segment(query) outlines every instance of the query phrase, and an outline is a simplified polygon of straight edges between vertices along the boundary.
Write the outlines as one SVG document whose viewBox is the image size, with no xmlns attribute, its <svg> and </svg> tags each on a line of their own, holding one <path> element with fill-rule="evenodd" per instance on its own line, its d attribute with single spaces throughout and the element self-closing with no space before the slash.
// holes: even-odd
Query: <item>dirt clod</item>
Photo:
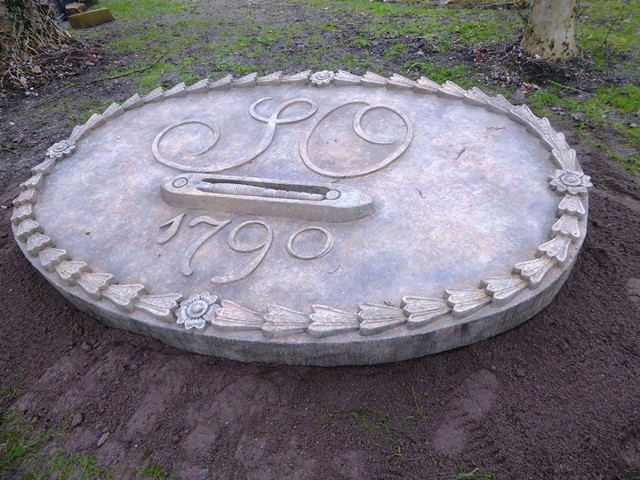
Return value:
<svg viewBox="0 0 640 480">
<path fill-rule="evenodd" d="M 76 412 L 72 418 L 71 422 L 71 426 L 74 428 L 80 425 L 82 422 L 84 418 L 82 414 L 80 412 Z"/>
</svg>

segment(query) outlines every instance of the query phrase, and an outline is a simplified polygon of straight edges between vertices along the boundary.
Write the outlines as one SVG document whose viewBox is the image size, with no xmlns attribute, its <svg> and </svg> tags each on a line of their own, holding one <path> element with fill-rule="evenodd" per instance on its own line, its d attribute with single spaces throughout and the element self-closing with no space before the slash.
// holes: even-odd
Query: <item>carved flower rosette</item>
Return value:
<svg viewBox="0 0 640 480">
<path fill-rule="evenodd" d="M 180 306 L 176 313 L 176 322 L 183 325 L 188 330 L 192 328 L 203 329 L 207 323 L 211 321 L 215 316 L 218 305 L 215 303 L 218 297 L 210 295 L 207 291 L 203 293 L 194 295 L 180 303 Z"/>
<path fill-rule="evenodd" d="M 581 173 L 567 170 L 556 170 L 555 174 L 550 177 L 550 186 L 559 193 L 564 193 L 566 192 L 572 195 L 586 195 L 589 187 L 590 189 L 593 185 L 590 181 L 590 177 Z"/>
<path fill-rule="evenodd" d="M 136 95 L 75 127 L 68 138 L 55 143 L 21 186 L 11 219 L 18 244 L 32 264 L 73 303 L 114 326 L 148 334 L 181 348 L 240 360 L 322 365 L 367 364 L 407 359 L 469 344 L 512 328 L 531 317 L 551 301 L 569 274 L 586 234 L 590 177 L 585 175 L 564 136 L 524 106 L 514 106 L 501 96 L 491 97 L 475 88 L 467 91 L 450 82 L 439 85 L 429 79 L 327 71 L 228 77 Z M 440 108 L 463 112 L 458 120 L 440 114 L 426 120 L 418 116 Z M 239 102 L 245 104 L 237 122 L 218 118 Z M 432 131 L 448 131 L 447 120 L 460 131 L 455 135 L 443 134 L 425 148 Z M 104 136 L 109 151 L 98 162 L 90 156 Z M 485 190 L 478 180 L 509 193 L 477 197 Z M 141 126 L 135 141 L 127 137 L 129 117 Z M 480 135 L 464 129 L 464 122 L 476 115 Z M 491 164 L 504 151 L 503 140 L 517 153 Z M 513 186 L 524 178 L 532 178 L 515 199 Z M 511 246 L 525 236 L 528 242 L 518 251 Z M 437 283 L 446 274 L 457 280 L 449 284 Z M 496 215 L 513 215 L 513 223 L 496 219 Z M 332 304 L 331 297 L 350 299 Z M 139 213 L 130 216 L 127 204 Z"/>
<path fill-rule="evenodd" d="M 46 153 L 48 157 L 53 158 L 60 158 L 71 155 L 71 154 L 75 148 L 75 143 L 68 140 L 63 140 L 56 143 L 48 149 Z"/>
<path fill-rule="evenodd" d="M 309 79 L 312 85 L 318 87 L 325 87 L 331 84 L 335 76 L 334 72 L 325 70 L 324 71 L 316 72 L 311 75 Z"/>
</svg>

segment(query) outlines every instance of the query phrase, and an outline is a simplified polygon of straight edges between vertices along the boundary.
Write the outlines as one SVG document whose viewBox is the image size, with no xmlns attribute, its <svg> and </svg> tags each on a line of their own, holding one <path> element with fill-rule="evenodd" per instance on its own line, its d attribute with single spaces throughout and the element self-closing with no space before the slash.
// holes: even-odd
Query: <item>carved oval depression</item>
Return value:
<svg viewBox="0 0 640 480">
<path fill-rule="evenodd" d="M 304 72 L 202 81 L 188 87 L 182 84 L 112 105 L 49 149 L 16 199 L 12 220 L 15 237 L 32 264 L 71 302 L 113 326 L 145 334 L 190 351 L 240 360 L 315 365 L 373 364 L 418 357 L 480 341 L 521 324 L 550 303 L 570 273 L 586 233 L 589 181 L 562 135 L 524 106 L 514 107 L 502 97 L 488 97 L 476 88 L 466 92 L 451 82 L 439 85 L 425 78 L 414 81 L 400 76 L 354 75 L 344 72 Z"/>
</svg>

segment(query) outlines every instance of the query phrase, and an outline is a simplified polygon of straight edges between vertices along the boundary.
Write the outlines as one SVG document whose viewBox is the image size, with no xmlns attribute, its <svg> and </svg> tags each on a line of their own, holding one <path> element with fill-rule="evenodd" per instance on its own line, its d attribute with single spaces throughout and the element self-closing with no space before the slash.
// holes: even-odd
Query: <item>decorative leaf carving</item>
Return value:
<svg viewBox="0 0 640 480">
<path fill-rule="evenodd" d="M 337 85 L 360 85 L 362 77 L 358 76 L 342 70 L 339 70 L 334 79 L 334 83 Z"/>
<path fill-rule="evenodd" d="M 87 121 L 83 126 L 85 130 L 81 133 L 80 138 L 89 131 L 94 129 L 106 122 L 101 115 L 94 113 Z"/>
<path fill-rule="evenodd" d="M 68 284 L 72 284 L 76 282 L 80 277 L 83 273 L 91 271 L 86 263 L 81 261 L 64 260 L 58 265 L 54 268 L 62 280 Z"/>
<path fill-rule="evenodd" d="M 537 120 L 537 127 L 540 133 L 541 139 L 548 149 L 552 152 L 556 150 L 560 151 L 569 150 L 567 143 L 563 134 L 555 131 L 546 117 Z"/>
<path fill-rule="evenodd" d="M 387 78 L 372 72 L 367 71 L 361 80 L 361 85 L 365 87 L 382 87 L 386 86 L 387 82 Z"/>
<path fill-rule="evenodd" d="M 477 87 L 473 87 L 470 91 L 466 92 L 464 96 L 464 101 L 471 104 L 481 106 L 486 106 L 490 102 L 491 98 L 483 92 Z"/>
<path fill-rule="evenodd" d="M 162 88 L 158 87 L 152 91 L 142 98 L 142 102 L 145 104 L 157 102 L 163 99 L 164 97 L 164 92 Z"/>
<path fill-rule="evenodd" d="M 586 210 L 580 198 L 580 196 L 576 195 L 572 195 L 567 193 L 563 198 L 560 203 L 556 212 L 556 216 L 561 216 L 565 214 L 576 216 L 577 218 L 582 219 L 586 216 Z"/>
<path fill-rule="evenodd" d="M 39 223 L 29 218 L 27 218 L 18 224 L 16 228 L 16 235 L 19 240 L 24 242 L 30 235 L 36 232 L 43 232 L 43 230 Z"/>
<path fill-rule="evenodd" d="M 537 123 L 538 117 L 536 117 L 526 105 L 517 105 L 519 106 L 514 106 L 509 110 L 508 115 L 511 119 L 525 126 L 526 130 L 540 138 L 544 135 L 541 133 Z"/>
<path fill-rule="evenodd" d="M 164 97 L 167 98 L 174 98 L 183 97 L 187 95 L 186 86 L 184 82 L 180 82 L 164 93 Z"/>
<path fill-rule="evenodd" d="M 75 145 L 75 142 L 82 136 L 85 131 L 85 129 L 84 125 L 76 125 L 73 129 L 71 134 L 67 140 L 70 143 Z"/>
<path fill-rule="evenodd" d="M 570 236 L 576 239 L 580 238 L 580 232 L 578 218 L 572 215 L 564 214 L 553 224 L 552 229 L 552 233 L 558 234 L 566 236 Z"/>
<path fill-rule="evenodd" d="M 41 173 L 39 173 L 34 175 L 25 181 L 20 184 L 21 187 L 26 189 L 31 188 L 38 190 L 42 188 L 44 181 L 44 175 Z"/>
<path fill-rule="evenodd" d="M 178 302 L 184 297 L 179 293 L 167 293 L 169 294 L 149 295 L 143 295 L 134 306 L 138 309 L 141 309 L 156 317 L 166 320 L 173 321 L 174 317 L 174 312 L 178 307 Z"/>
<path fill-rule="evenodd" d="M 420 77 L 416 82 L 415 86 L 413 87 L 413 91 L 420 93 L 424 93 L 437 94 L 440 90 L 440 85 L 426 77 Z"/>
<path fill-rule="evenodd" d="M 28 253 L 34 256 L 38 254 L 42 250 L 46 247 L 53 245 L 50 237 L 41 233 L 36 232 L 27 238 L 27 249 Z"/>
<path fill-rule="evenodd" d="M 298 333 L 304 333 L 311 322 L 311 318 L 307 314 L 283 307 L 272 305 L 267 306 L 267 312 L 264 316 L 265 323 L 262 324 L 261 328 L 264 335 L 271 338 L 276 337 L 281 337 Z"/>
<path fill-rule="evenodd" d="M 123 110 L 129 110 L 140 107 L 144 104 L 144 102 L 138 93 L 136 93 L 126 100 L 122 105 Z"/>
<path fill-rule="evenodd" d="M 461 99 L 464 98 L 467 92 L 456 84 L 448 80 L 439 88 L 438 95 L 447 98 Z"/>
<path fill-rule="evenodd" d="M 514 273 L 518 273 L 521 277 L 529 282 L 530 288 L 535 288 L 540 285 L 540 284 L 548 272 L 554 265 L 554 260 L 546 256 L 542 256 L 537 259 L 518 263 L 514 268 Z"/>
<path fill-rule="evenodd" d="M 105 273 L 99 273 L 87 272 L 81 274 L 77 281 L 78 285 L 92 298 L 96 300 L 100 300 L 102 296 L 102 291 L 108 287 L 113 277 L 111 274 Z"/>
<path fill-rule="evenodd" d="M 312 306 L 314 312 L 311 316 L 312 323 L 308 327 L 309 334 L 317 338 L 330 336 L 358 330 L 360 325 L 357 314 L 346 312 L 326 306 L 317 305 Z"/>
<path fill-rule="evenodd" d="M 22 190 L 20 194 L 12 202 L 14 206 L 18 206 L 22 205 L 26 203 L 31 203 L 35 204 L 38 200 L 38 191 L 34 188 L 28 188 L 23 190 Z"/>
<path fill-rule="evenodd" d="M 559 149 L 554 149 L 552 152 L 552 157 L 555 161 L 556 167 L 565 170 L 573 171 L 577 171 L 579 168 L 576 157 L 576 153 L 574 149 L 566 148 L 561 150 Z M 564 141 L 564 136 L 562 138 Z"/>
<path fill-rule="evenodd" d="M 445 316 L 451 312 L 451 307 L 448 306 L 446 301 L 440 298 L 428 298 L 413 296 L 406 296 L 402 298 L 403 306 L 403 313 L 408 316 L 407 328 L 414 329 L 424 327 Z"/>
<path fill-rule="evenodd" d="M 56 158 L 48 158 L 32 168 L 31 171 L 34 175 L 40 174 L 47 175 L 51 172 L 56 163 Z"/>
<path fill-rule="evenodd" d="M 225 331 L 240 331 L 259 330 L 264 322 L 263 315 L 257 312 L 227 300 L 223 300 L 220 307 L 216 313 L 216 317 L 211 322 L 214 328 Z"/>
<path fill-rule="evenodd" d="M 387 83 L 388 87 L 393 89 L 408 90 L 412 90 L 416 83 L 409 79 L 403 76 L 394 73 L 389 79 Z"/>
<path fill-rule="evenodd" d="M 281 80 L 283 75 L 281 71 L 277 71 L 272 73 L 265 76 L 258 77 L 256 80 L 256 84 L 261 85 L 281 85 Z"/>
<path fill-rule="evenodd" d="M 510 111 L 514 107 L 506 98 L 499 94 L 489 100 L 486 106 L 487 110 L 493 111 L 497 113 L 506 113 Z"/>
<path fill-rule="evenodd" d="M 564 135 L 555 131 L 546 117 L 539 118 L 533 114 L 527 105 L 522 105 L 512 108 L 509 112 L 509 117 L 518 122 L 524 124 L 526 129 L 531 133 L 540 138 L 547 148 L 552 152 L 555 150 L 561 152 L 568 149 Z"/>
<path fill-rule="evenodd" d="M 105 110 L 102 114 L 103 119 L 106 121 L 119 116 L 123 115 L 125 111 L 118 103 L 114 102 Z"/>
<path fill-rule="evenodd" d="M 497 307 L 501 306 L 507 303 L 528 286 L 528 282 L 517 276 L 511 276 L 507 277 L 487 277 L 482 279 L 481 285 L 485 290 L 487 294 L 491 295 L 492 304 Z"/>
<path fill-rule="evenodd" d="M 545 254 L 551 258 L 555 258 L 558 262 L 563 263 L 566 261 L 568 255 L 569 247 L 571 243 L 571 238 L 559 235 L 549 241 L 544 243 L 538 247 L 538 252 L 540 255 Z"/>
<path fill-rule="evenodd" d="M 212 90 L 225 90 L 231 88 L 232 84 L 233 78 L 230 74 L 216 81 L 212 82 L 209 83 L 209 89 Z"/>
<path fill-rule="evenodd" d="M 140 284 L 121 285 L 111 284 L 102 293 L 102 295 L 109 300 L 120 309 L 130 312 L 134 310 L 135 303 L 146 290 L 144 286 Z"/>
<path fill-rule="evenodd" d="M 255 86 L 258 75 L 256 72 L 254 72 L 243 76 L 232 82 L 232 87 L 240 87 L 242 88 Z"/>
<path fill-rule="evenodd" d="M 46 247 L 38 253 L 39 258 L 41 263 L 45 270 L 49 272 L 53 272 L 56 266 L 64 260 L 68 259 L 66 250 L 49 247 Z"/>
<path fill-rule="evenodd" d="M 26 219 L 29 218 L 35 219 L 35 213 L 34 215 L 33 205 L 29 203 L 25 203 L 17 207 L 15 207 L 12 215 L 10 220 L 13 225 L 16 225 Z"/>
<path fill-rule="evenodd" d="M 207 79 L 203 79 L 186 88 L 187 94 L 198 94 L 207 93 L 209 90 L 209 80 Z"/>
<path fill-rule="evenodd" d="M 470 315 L 480 310 L 491 301 L 491 297 L 487 295 L 484 289 L 446 289 L 444 296 L 448 304 L 452 309 L 452 314 L 457 318 L 462 318 Z"/>
<path fill-rule="evenodd" d="M 311 73 L 311 70 L 307 70 L 291 75 L 284 75 L 280 81 L 284 84 L 290 84 L 303 85 L 309 83 L 309 77 Z"/>
<path fill-rule="evenodd" d="M 377 334 L 394 328 L 407 323 L 407 318 L 403 313 L 403 309 L 391 306 L 367 303 L 359 305 L 359 310 L 358 317 L 360 321 L 360 334 L 365 336 Z"/>
</svg>

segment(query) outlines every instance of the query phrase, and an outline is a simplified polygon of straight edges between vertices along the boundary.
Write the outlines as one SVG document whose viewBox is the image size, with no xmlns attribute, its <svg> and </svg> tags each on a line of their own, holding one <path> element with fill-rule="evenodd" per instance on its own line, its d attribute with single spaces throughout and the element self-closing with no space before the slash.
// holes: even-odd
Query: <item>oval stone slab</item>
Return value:
<svg viewBox="0 0 640 480">
<path fill-rule="evenodd" d="M 489 337 L 522 323 L 549 303 L 568 276 L 586 232 L 589 178 L 583 173 L 564 137 L 524 107 L 514 107 L 501 97 L 489 97 L 476 89 L 466 92 L 450 82 L 440 86 L 424 78 L 416 82 L 397 75 L 387 78 L 370 73 L 361 78 L 342 71 L 248 77 L 157 90 L 142 98 L 137 95 L 76 127 L 69 138 L 53 146 L 16 201 L 13 219 L 15 237 L 33 264 L 72 302 L 114 326 L 146 334 L 191 351 L 242 360 L 317 365 L 368 364 L 407 359 L 460 346 Z"/>
</svg>

